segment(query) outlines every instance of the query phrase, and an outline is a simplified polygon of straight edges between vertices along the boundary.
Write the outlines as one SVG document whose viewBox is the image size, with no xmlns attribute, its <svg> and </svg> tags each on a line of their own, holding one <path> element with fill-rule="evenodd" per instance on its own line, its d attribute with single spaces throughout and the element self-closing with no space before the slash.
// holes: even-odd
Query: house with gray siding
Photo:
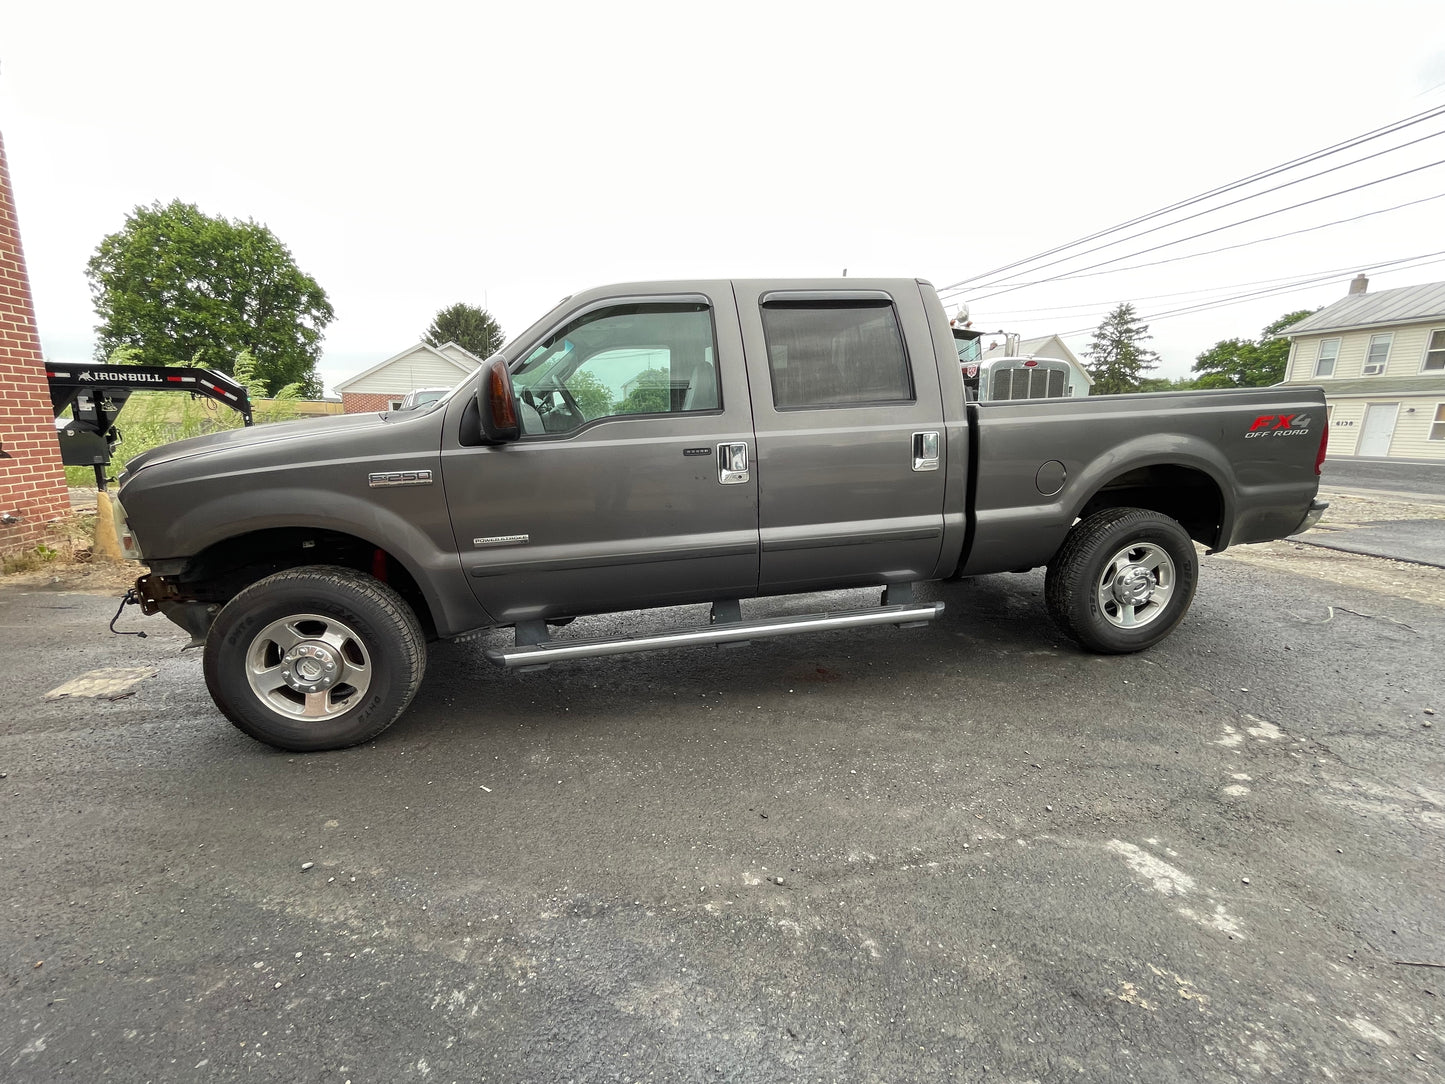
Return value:
<svg viewBox="0 0 1445 1084">
<path fill-rule="evenodd" d="M 1445 281 L 1371 293 L 1363 273 L 1352 282 L 1347 296 L 1284 330 L 1291 343 L 1284 385 L 1317 385 L 1325 390 L 1330 427 L 1330 457 L 1445 459 Z"/>
</svg>

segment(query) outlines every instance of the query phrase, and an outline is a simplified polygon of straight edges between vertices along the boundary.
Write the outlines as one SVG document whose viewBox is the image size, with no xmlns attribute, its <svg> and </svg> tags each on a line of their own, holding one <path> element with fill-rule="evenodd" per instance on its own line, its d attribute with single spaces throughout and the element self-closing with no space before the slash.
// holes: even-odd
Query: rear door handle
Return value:
<svg viewBox="0 0 1445 1084">
<path fill-rule="evenodd" d="M 720 484 L 726 485 L 747 483 L 750 479 L 748 455 L 748 446 L 746 442 L 721 443 L 717 447 Z"/>
<path fill-rule="evenodd" d="M 938 431 L 914 432 L 912 439 L 912 470 L 918 472 L 939 470 L 940 465 L 940 440 Z"/>
</svg>

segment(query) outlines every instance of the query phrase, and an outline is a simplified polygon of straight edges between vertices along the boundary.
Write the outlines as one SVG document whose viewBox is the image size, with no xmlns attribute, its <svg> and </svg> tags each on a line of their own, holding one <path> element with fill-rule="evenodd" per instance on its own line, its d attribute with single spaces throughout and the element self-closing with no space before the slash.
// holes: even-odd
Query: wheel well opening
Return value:
<svg viewBox="0 0 1445 1084">
<path fill-rule="evenodd" d="M 199 601 L 223 605 L 252 583 L 282 570 L 311 565 L 343 566 L 372 576 L 391 586 L 411 607 L 428 639 L 436 638 L 435 624 L 422 591 L 404 565 L 387 552 L 362 539 L 337 531 L 301 528 L 275 528 L 233 537 L 212 545 L 188 563 L 178 576 L 170 577 L 184 594 Z"/>
<path fill-rule="evenodd" d="M 1082 520 L 1099 511 L 1116 507 L 1136 507 L 1150 509 L 1177 520 L 1195 541 L 1210 547 L 1217 546 L 1222 534 L 1224 507 L 1222 493 L 1213 479 L 1202 471 L 1177 465 L 1162 464 L 1137 468 L 1114 478 L 1095 494 L 1078 514 Z"/>
</svg>

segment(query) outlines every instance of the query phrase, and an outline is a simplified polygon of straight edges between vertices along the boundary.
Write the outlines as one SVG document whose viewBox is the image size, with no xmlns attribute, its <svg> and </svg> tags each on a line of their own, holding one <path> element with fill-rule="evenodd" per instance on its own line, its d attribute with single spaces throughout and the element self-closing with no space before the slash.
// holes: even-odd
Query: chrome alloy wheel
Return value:
<svg viewBox="0 0 1445 1084">
<path fill-rule="evenodd" d="M 372 664 L 365 646 L 356 632 L 337 618 L 314 614 L 295 614 L 270 623 L 253 638 L 246 654 L 245 671 L 250 687 L 260 702 L 286 718 L 327 718 L 343 713 L 362 703 L 372 680 Z"/>
<path fill-rule="evenodd" d="M 1097 588 L 1097 598 L 1100 610 L 1109 623 L 1121 629 L 1133 629 L 1149 624 L 1163 612 L 1174 592 L 1176 573 L 1174 562 L 1164 548 L 1151 543 L 1134 543 L 1120 550 L 1104 564 Z"/>
</svg>

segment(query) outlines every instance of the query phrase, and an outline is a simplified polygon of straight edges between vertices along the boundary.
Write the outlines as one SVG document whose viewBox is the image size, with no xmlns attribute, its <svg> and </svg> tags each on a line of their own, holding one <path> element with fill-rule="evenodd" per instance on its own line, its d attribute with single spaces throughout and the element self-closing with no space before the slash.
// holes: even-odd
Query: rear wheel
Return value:
<svg viewBox="0 0 1445 1084">
<path fill-rule="evenodd" d="M 260 741 L 285 750 L 306 751 L 342 748 L 374 738 L 401 716 L 419 686 L 425 666 L 425 640 L 414 614 L 396 592 L 381 582 L 345 567 L 315 566 L 285 571 L 259 581 L 238 594 L 221 611 L 207 637 L 203 662 L 207 686 L 217 706 L 235 726 Z"/>
<path fill-rule="evenodd" d="M 1191 602 L 1197 579 L 1197 556 L 1192 540 L 1176 520 L 1146 509 L 1122 508 L 1099 511 L 1073 528 L 1046 572 L 1046 600 L 1051 616 L 1062 629 L 1083 646 L 1098 653 L 1129 653 L 1146 649 L 1167 637 L 1183 618 Z"/>
</svg>

